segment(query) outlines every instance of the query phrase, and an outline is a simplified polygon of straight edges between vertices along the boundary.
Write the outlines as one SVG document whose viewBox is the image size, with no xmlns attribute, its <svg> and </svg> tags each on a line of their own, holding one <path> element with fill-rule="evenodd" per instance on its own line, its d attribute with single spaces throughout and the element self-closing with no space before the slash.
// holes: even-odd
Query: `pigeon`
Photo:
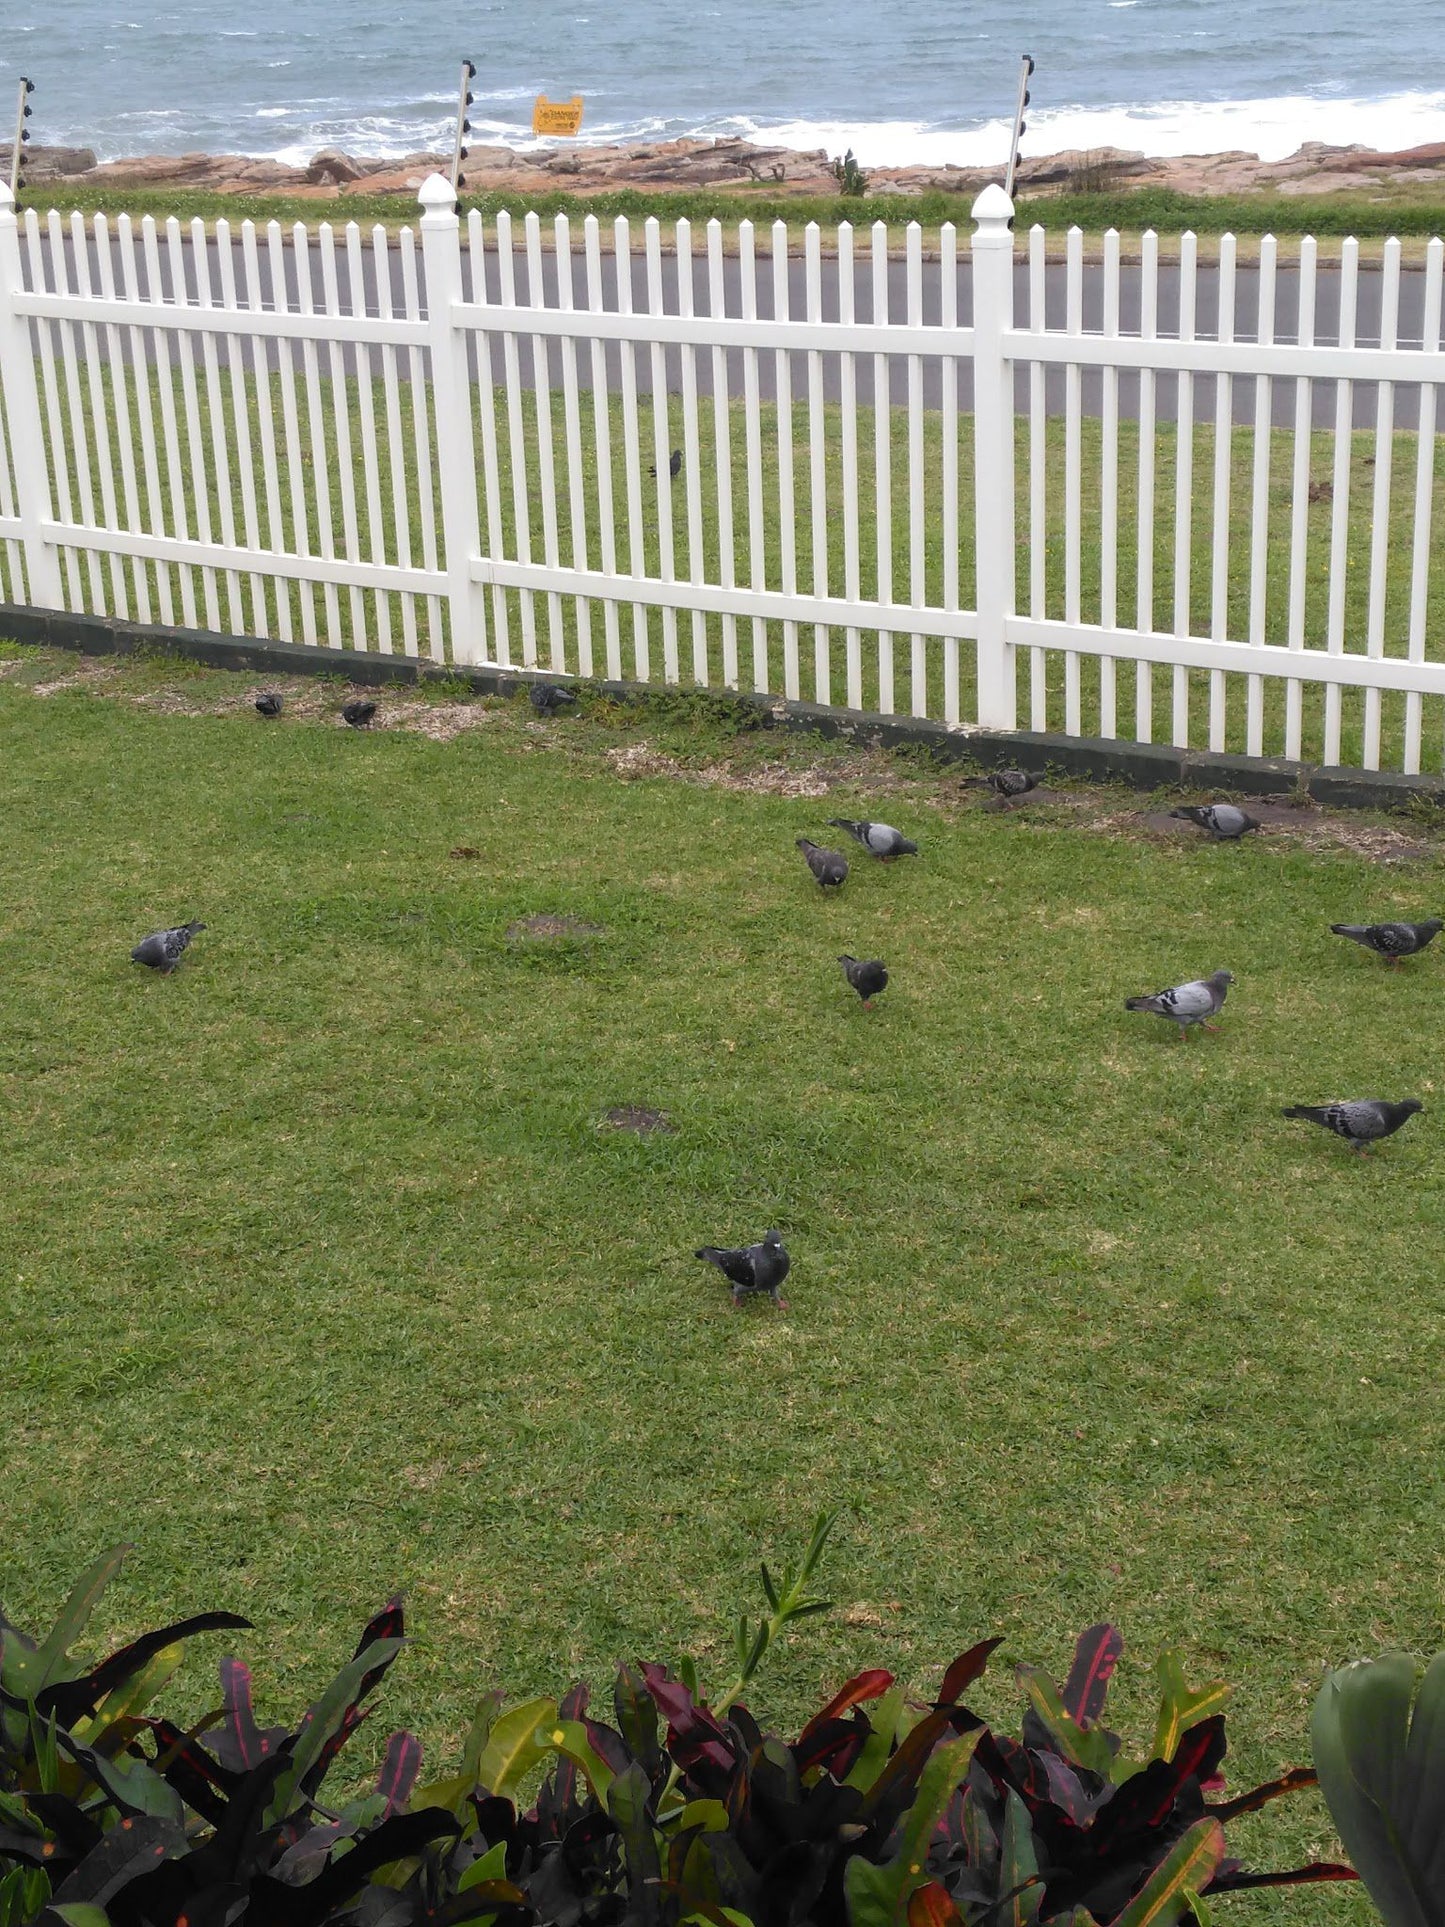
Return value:
<svg viewBox="0 0 1445 1927">
<path fill-rule="evenodd" d="M 1235 980 L 1228 970 L 1218 970 L 1208 979 L 1191 982 L 1150 995 L 1126 999 L 1125 1008 L 1132 1011 L 1147 1011 L 1175 1022 L 1179 1027 L 1181 1041 L 1185 1038 L 1190 1027 L 1197 1024 L 1212 1032 L 1219 1027 L 1207 1021 L 1222 1009 L 1229 986 Z"/>
<path fill-rule="evenodd" d="M 373 701 L 358 699 L 351 699 L 343 705 L 341 713 L 345 722 L 353 728 L 360 729 L 367 727 L 376 714 L 377 704 Z"/>
<path fill-rule="evenodd" d="M 1285 1108 L 1281 1113 L 1285 1118 L 1307 1120 L 1331 1131 L 1343 1138 L 1362 1154 L 1366 1154 L 1369 1143 L 1391 1135 L 1402 1127 L 1410 1117 L 1423 1110 L 1422 1101 L 1412 1098 L 1397 1102 L 1374 1099 L 1360 1099 L 1338 1102 L 1323 1106 L 1298 1105 Z"/>
<path fill-rule="evenodd" d="M 1232 804 L 1223 803 L 1200 806 L 1184 806 L 1170 811 L 1171 817 L 1192 822 L 1208 831 L 1214 840 L 1239 840 L 1248 832 L 1261 830 L 1262 824 Z"/>
<path fill-rule="evenodd" d="M 283 702 L 281 695 L 274 693 L 265 693 L 255 699 L 254 706 L 259 715 L 268 719 L 278 718 L 282 714 Z"/>
<path fill-rule="evenodd" d="M 845 954 L 838 959 L 849 984 L 859 993 L 864 1009 L 872 1009 L 872 999 L 886 988 L 889 980 L 887 968 L 880 960 L 859 960 Z"/>
<path fill-rule="evenodd" d="M 1445 926 L 1441 919 L 1431 919 L 1420 923 L 1392 922 L 1369 925 L 1335 924 L 1330 925 L 1332 933 L 1349 938 L 1394 963 L 1427 947 Z"/>
<path fill-rule="evenodd" d="M 670 477 L 675 479 L 681 471 L 683 457 L 681 449 L 674 449 L 671 454 L 668 465 L 668 472 Z M 649 471 L 654 477 L 659 472 L 654 464 Z"/>
<path fill-rule="evenodd" d="M 528 694 L 531 705 L 541 715 L 548 716 L 553 715 L 566 706 L 577 703 L 578 698 L 572 690 L 542 682 L 536 682 L 529 686 Z"/>
<path fill-rule="evenodd" d="M 155 932 L 145 937 L 131 952 L 132 960 L 168 975 L 174 971 L 194 935 L 207 927 L 199 921 L 190 921 L 184 925 Z"/>
<path fill-rule="evenodd" d="M 988 786 L 1007 808 L 1010 800 L 1024 795 L 1038 787 L 1038 779 L 1028 772 L 1015 768 L 1007 768 L 989 772 L 986 779 Z"/>
<path fill-rule="evenodd" d="M 728 1249 L 705 1246 L 696 1250 L 694 1256 L 715 1265 L 729 1281 L 735 1309 L 749 1296 L 768 1294 L 780 1309 L 787 1309 L 787 1301 L 781 1295 L 781 1287 L 790 1270 L 791 1261 L 777 1229 L 767 1231 L 762 1242 L 743 1248 Z"/>
<path fill-rule="evenodd" d="M 840 887 L 847 878 L 849 866 L 841 853 L 815 844 L 805 837 L 798 837 L 795 841 L 815 879 L 822 888 Z"/>
<path fill-rule="evenodd" d="M 839 819 L 829 819 L 829 826 L 844 829 L 876 857 L 886 860 L 903 855 L 919 853 L 916 843 L 902 836 L 900 832 L 885 823 Z"/>
</svg>

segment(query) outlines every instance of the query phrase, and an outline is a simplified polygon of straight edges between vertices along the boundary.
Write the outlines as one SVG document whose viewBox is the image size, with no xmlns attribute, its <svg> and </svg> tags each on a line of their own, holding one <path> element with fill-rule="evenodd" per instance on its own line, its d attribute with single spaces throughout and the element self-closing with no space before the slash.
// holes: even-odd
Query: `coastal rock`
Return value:
<svg viewBox="0 0 1445 1927">
<path fill-rule="evenodd" d="M 522 150 L 487 144 L 472 147 L 464 164 L 466 192 L 504 193 L 516 202 L 561 189 L 583 195 L 631 189 L 658 193 L 704 189 L 763 189 L 771 195 L 833 195 L 837 188 L 833 157 L 821 149 L 803 152 L 731 139 L 683 139 L 626 144 L 561 144 Z M 1106 148 L 1021 158 L 1018 181 L 1032 196 L 1157 185 L 1184 194 L 1270 193 L 1294 197 L 1346 190 L 1387 192 L 1392 183 L 1436 181 L 1445 166 L 1445 141 L 1392 152 L 1310 142 L 1283 161 L 1267 162 L 1242 151 L 1154 159 L 1138 152 Z M 450 153 L 419 152 L 397 157 L 364 157 L 323 149 L 302 169 L 269 159 L 230 155 L 146 156 L 97 164 L 88 149 L 36 148 L 31 151 L 31 179 L 61 178 L 102 187 L 196 187 L 234 194 L 278 190 L 320 200 L 363 193 L 414 197 L 428 174 L 450 168 Z M 1001 164 L 986 168 L 944 166 L 868 167 L 870 197 L 882 201 L 938 192 L 970 197 L 1001 173 Z"/>
<path fill-rule="evenodd" d="M 95 151 L 85 148 L 39 145 L 27 147 L 24 167 L 29 181 L 67 177 L 89 172 L 97 167 Z"/>
</svg>

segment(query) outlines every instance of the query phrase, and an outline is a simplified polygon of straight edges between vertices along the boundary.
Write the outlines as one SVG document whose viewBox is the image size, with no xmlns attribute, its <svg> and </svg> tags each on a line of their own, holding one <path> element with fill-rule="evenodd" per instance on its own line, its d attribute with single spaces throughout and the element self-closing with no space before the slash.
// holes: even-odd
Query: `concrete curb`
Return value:
<svg viewBox="0 0 1445 1927">
<path fill-rule="evenodd" d="M 1035 774 L 1055 773 L 1143 789 L 1219 790 L 1240 795 L 1306 794 L 1321 805 L 1358 809 L 1405 810 L 1423 804 L 1445 809 L 1445 779 L 1178 749 L 1170 746 L 1029 732 L 1006 733 L 954 727 L 925 719 L 854 712 L 745 692 L 696 692 L 762 711 L 768 726 L 886 749 L 924 749 L 938 761 L 1021 767 Z M 303 676 L 333 676 L 361 686 L 413 685 L 444 678 L 462 682 L 479 693 L 515 694 L 545 673 L 485 667 L 450 668 L 425 659 L 337 650 L 0 603 L 0 635 L 22 643 L 64 648 L 95 655 L 148 653 L 174 656 L 224 669 Z M 648 684 L 591 680 L 584 686 L 615 700 L 632 702 L 683 691 Z"/>
</svg>

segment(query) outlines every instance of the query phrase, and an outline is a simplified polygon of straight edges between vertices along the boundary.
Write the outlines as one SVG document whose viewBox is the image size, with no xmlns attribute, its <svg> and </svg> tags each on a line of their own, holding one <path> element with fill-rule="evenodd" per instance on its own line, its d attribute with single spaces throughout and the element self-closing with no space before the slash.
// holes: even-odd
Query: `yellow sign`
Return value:
<svg viewBox="0 0 1445 1927">
<path fill-rule="evenodd" d="M 579 133 L 583 115 L 583 98 L 575 94 L 570 101 L 553 102 L 540 95 L 535 100 L 532 128 L 535 135 L 575 136 Z"/>
</svg>

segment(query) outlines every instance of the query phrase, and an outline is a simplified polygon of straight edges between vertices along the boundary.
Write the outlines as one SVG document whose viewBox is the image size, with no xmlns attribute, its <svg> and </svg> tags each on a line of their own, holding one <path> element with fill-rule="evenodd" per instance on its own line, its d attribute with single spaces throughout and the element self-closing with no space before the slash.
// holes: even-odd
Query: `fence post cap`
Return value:
<svg viewBox="0 0 1445 1927">
<path fill-rule="evenodd" d="M 972 207 L 971 216 L 980 228 L 986 231 L 1005 228 L 1015 213 L 1013 201 L 999 183 L 991 183 L 982 190 Z"/>
<path fill-rule="evenodd" d="M 418 200 L 424 211 L 424 220 L 456 220 L 456 194 L 449 181 L 442 174 L 434 172 L 425 178 L 418 193 Z"/>
</svg>

